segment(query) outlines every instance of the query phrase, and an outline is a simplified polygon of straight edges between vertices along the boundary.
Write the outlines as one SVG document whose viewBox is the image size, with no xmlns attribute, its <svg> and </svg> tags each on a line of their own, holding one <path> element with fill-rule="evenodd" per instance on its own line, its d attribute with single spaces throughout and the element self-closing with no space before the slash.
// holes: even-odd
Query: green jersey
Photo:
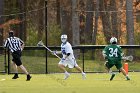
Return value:
<svg viewBox="0 0 140 93">
<path fill-rule="evenodd" d="M 106 58 L 109 59 L 107 60 L 112 62 L 121 61 L 122 55 L 122 51 L 120 46 L 113 44 L 111 45 L 109 45 L 104 48 L 103 52 L 106 56 Z M 113 62 L 112 64 L 114 64 Z"/>
</svg>

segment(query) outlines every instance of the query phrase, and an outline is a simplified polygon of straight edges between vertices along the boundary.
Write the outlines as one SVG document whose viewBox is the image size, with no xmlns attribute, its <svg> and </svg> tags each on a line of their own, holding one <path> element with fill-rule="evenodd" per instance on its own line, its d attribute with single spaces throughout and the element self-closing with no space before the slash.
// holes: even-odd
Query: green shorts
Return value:
<svg viewBox="0 0 140 93">
<path fill-rule="evenodd" d="M 118 70 L 121 68 L 122 68 L 122 65 L 121 61 L 117 61 L 109 60 L 108 61 L 105 65 L 109 70 L 111 68 L 115 65 Z"/>
</svg>

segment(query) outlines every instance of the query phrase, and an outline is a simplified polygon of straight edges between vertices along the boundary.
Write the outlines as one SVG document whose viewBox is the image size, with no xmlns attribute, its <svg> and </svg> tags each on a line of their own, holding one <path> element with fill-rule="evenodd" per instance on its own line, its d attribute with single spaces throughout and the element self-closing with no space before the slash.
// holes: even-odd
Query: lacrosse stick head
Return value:
<svg viewBox="0 0 140 93">
<path fill-rule="evenodd" d="M 127 56 L 123 57 L 124 60 L 133 61 L 133 56 L 131 55 L 129 56 Z"/>
<path fill-rule="evenodd" d="M 133 61 L 133 56 L 128 56 L 128 60 L 131 61 Z"/>
<path fill-rule="evenodd" d="M 38 42 L 37 46 L 43 46 L 43 44 L 42 40 Z"/>
</svg>

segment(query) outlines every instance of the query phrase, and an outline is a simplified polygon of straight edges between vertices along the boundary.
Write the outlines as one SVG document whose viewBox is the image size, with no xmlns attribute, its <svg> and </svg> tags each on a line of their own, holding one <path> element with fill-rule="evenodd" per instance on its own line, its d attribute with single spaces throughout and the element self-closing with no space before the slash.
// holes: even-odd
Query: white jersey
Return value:
<svg viewBox="0 0 140 93">
<path fill-rule="evenodd" d="M 70 53 L 70 54 L 68 57 L 67 56 L 65 60 L 60 60 L 59 64 L 61 64 L 65 66 L 66 68 L 67 64 L 69 68 L 72 68 L 78 66 L 78 64 L 77 64 L 75 59 L 74 56 L 72 47 L 70 43 L 68 42 L 64 43 L 66 44 L 62 43 L 61 46 L 61 51 L 64 59 L 66 55 L 66 54 Z"/>
<path fill-rule="evenodd" d="M 68 42 L 64 43 L 66 44 L 62 43 L 61 46 L 61 50 L 63 57 L 63 59 L 66 55 L 66 54 L 70 53 L 71 54 L 67 57 L 68 59 L 71 58 L 69 59 L 74 58 L 73 50 L 71 44 Z"/>
</svg>

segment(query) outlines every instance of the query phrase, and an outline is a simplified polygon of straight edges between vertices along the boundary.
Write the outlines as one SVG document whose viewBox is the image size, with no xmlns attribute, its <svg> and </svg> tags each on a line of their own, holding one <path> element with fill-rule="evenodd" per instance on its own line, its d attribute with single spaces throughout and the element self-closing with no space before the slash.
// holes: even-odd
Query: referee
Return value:
<svg viewBox="0 0 140 93">
<path fill-rule="evenodd" d="M 10 31 L 9 34 L 9 38 L 7 38 L 4 44 L 4 47 L 9 49 L 11 51 L 13 59 L 12 58 L 13 63 L 13 67 L 15 71 L 15 74 L 13 78 L 11 79 L 15 79 L 19 78 L 18 75 L 18 71 L 17 67 L 19 67 L 27 76 L 27 77 L 26 81 L 30 81 L 31 77 L 27 70 L 26 69 L 22 64 L 21 59 L 21 53 L 24 47 L 24 42 L 19 38 L 14 36 L 14 32 L 12 31 Z"/>
</svg>

